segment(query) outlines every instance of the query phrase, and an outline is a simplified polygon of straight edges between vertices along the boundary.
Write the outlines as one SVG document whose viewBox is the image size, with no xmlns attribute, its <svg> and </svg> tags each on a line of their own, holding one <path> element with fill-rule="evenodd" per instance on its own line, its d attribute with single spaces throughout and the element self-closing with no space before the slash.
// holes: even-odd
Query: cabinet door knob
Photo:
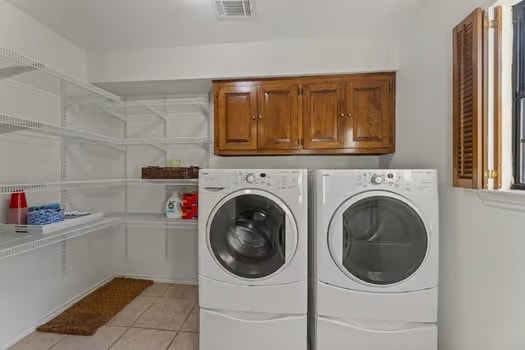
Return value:
<svg viewBox="0 0 525 350">
<path fill-rule="evenodd" d="M 259 115 L 259 119 L 263 119 L 263 116 L 261 115 Z"/>
<path fill-rule="evenodd" d="M 345 117 L 345 115 L 346 114 L 342 113 L 341 112 L 340 117 Z"/>
<path fill-rule="evenodd" d="M 352 117 L 352 113 L 348 113 L 347 116 L 348 117 Z"/>
<path fill-rule="evenodd" d="M 254 114 L 252 117 L 253 120 L 256 120 L 256 116 Z"/>
</svg>

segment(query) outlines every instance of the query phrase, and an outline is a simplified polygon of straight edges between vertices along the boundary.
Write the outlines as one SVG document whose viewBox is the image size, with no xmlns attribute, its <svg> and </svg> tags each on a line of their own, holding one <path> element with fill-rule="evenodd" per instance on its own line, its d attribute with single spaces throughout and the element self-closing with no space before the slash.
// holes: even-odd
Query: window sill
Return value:
<svg viewBox="0 0 525 350">
<path fill-rule="evenodd" d="M 521 211 L 525 212 L 525 191 L 519 190 L 483 190 L 478 192 L 478 194 L 483 203 L 488 206 L 506 209 L 510 210 Z"/>
</svg>

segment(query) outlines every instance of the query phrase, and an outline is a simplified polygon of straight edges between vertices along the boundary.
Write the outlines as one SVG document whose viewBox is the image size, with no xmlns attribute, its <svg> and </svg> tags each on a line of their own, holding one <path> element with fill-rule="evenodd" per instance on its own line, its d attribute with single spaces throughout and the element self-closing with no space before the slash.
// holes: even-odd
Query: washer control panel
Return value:
<svg viewBox="0 0 525 350">
<path fill-rule="evenodd" d="M 264 189 L 293 190 L 300 188 L 299 184 L 302 178 L 302 174 L 299 172 L 291 170 L 274 170 L 270 171 L 254 170 L 238 170 L 233 173 L 231 181 L 233 186 L 245 187 L 248 185 L 251 187 Z"/>
</svg>

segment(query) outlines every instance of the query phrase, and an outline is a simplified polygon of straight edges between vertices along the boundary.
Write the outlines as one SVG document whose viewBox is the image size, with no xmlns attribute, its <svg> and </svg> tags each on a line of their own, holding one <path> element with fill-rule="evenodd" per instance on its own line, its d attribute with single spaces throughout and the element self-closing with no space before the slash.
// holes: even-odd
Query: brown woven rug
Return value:
<svg viewBox="0 0 525 350">
<path fill-rule="evenodd" d="M 145 280 L 122 278 L 115 278 L 107 284 L 88 295 L 55 318 L 44 325 L 40 326 L 37 330 L 41 332 L 55 333 L 75 335 L 93 335 L 99 328 L 105 324 L 128 304 L 139 295 L 149 286 L 153 284 L 153 281 Z"/>
</svg>

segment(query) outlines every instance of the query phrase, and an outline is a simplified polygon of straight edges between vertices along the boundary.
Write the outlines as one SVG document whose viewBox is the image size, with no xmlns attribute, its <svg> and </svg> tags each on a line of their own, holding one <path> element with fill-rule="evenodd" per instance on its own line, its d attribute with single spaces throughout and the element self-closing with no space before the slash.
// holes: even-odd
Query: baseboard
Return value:
<svg viewBox="0 0 525 350">
<path fill-rule="evenodd" d="M 34 323 L 31 327 L 21 333 L 17 336 L 11 340 L 4 344 L 4 349 L 6 349 L 24 338 L 35 331 L 39 326 L 49 321 L 54 318 L 84 297 L 92 292 L 97 289 L 111 281 L 115 276 L 111 276 L 106 278 L 84 292 L 74 297 L 61 307 L 53 311 L 48 314 L 43 318 Z"/>
<path fill-rule="evenodd" d="M 183 284 L 184 285 L 198 285 L 198 280 L 185 280 L 173 279 L 160 276 L 145 275 L 133 274 L 119 274 L 118 277 L 122 277 L 138 279 L 146 279 L 151 280 L 157 283 Z"/>
</svg>

